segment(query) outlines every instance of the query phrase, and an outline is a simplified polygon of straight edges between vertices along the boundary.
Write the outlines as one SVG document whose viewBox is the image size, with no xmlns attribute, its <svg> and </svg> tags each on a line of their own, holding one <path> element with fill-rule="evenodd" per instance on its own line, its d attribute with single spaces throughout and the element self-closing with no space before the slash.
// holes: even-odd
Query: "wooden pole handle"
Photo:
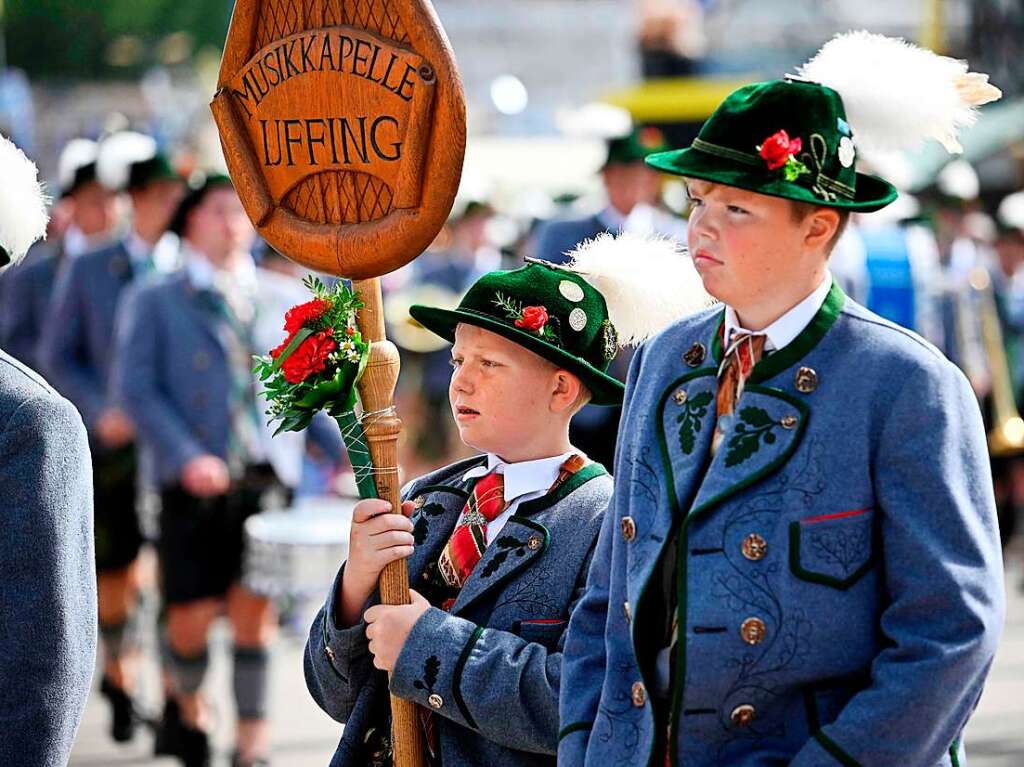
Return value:
<svg viewBox="0 0 1024 767">
<path fill-rule="evenodd" d="M 353 286 L 365 304 L 358 314 L 357 321 L 364 339 L 371 342 L 369 361 L 358 386 L 364 413 L 369 415 L 364 422 L 364 429 L 374 469 L 375 482 L 379 497 L 389 502 L 396 513 L 400 513 L 401 502 L 398 469 L 397 443 L 403 424 L 393 409 L 393 399 L 400 368 L 400 359 L 397 347 L 385 338 L 380 281 L 375 278 L 355 282 Z M 391 695 L 393 767 L 426 767 L 419 714 L 416 703 Z M 381 573 L 379 585 L 382 604 L 401 605 L 410 603 L 407 561 L 400 560 L 388 564 Z"/>
</svg>

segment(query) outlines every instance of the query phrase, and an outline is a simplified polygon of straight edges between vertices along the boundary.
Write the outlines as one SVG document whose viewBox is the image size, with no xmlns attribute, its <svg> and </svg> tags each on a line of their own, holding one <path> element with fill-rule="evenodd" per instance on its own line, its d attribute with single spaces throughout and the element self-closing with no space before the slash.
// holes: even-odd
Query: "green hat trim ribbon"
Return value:
<svg viewBox="0 0 1024 767">
<path fill-rule="evenodd" d="M 705 180 L 764 194 L 827 207 L 867 212 L 883 208 L 898 197 L 895 188 L 885 180 L 855 171 L 856 146 L 839 93 L 819 84 L 793 79 L 751 84 L 732 93 L 706 122 L 690 148 L 654 154 L 646 159 L 650 166 L 674 175 Z"/>
<path fill-rule="evenodd" d="M 622 383 L 607 373 L 608 366 L 618 351 L 618 336 L 610 321 L 604 297 L 579 275 L 571 271 L 533 261 L 518 270 L 485 274 L 469 290 L 457 308 L 452 310 L 415 305 L 410 308 L 410 315 L 426 328 L 450 342 L 454 342 L 456 326 L 463 322 L 498 334 L 577 376 L 591 392 L 593 405 L 621 405 L 624 388 Z"/>
</svg>

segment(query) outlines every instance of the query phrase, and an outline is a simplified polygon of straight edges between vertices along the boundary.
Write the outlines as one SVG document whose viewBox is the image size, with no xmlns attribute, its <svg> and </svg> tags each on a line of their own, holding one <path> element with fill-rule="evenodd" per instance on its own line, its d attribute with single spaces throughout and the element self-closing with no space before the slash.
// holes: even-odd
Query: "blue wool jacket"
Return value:
<svg viewBox="0 0 1024 767">
<path fill-rule="evenodd" d="M 85 707 L 96 658 L 97 614 L 93 527 L 92 469 L 85 430 L 77 411 L 38 375 L 6 354 L 0 351 L 0 527 L 0 541 L 0 764 L 22 767 L 65 767 Z"/>
<path fill-rule="evenodd" d="M 552 767 L 555 763 L 563 641 L 568 620 L 582 592 L 602 517 L 611 493 L 611 480 L 599 464 L 589 464 L 549 495 L 522 504 L 489 546 L 449 612 L 432 607 L 415 623 L 390 678 L 390 692 L 435 712 L 441 761 L 447 767 Z M 371 729 L 389 731 L 388 675 L 374 670 L 363 623 L 350 628 L 338 628 L 333 617 L 337 585 L 313 624 L 305 653 L 306 684 L 317 703 L 330 715 L 347 726 L 330 767 L 368 767 L 377 763 L 363 746 Z M 411 586 L 421 583 L 430 564 L 436 562 L 459 517 L 472 486 L 461 479 L 468 469 L 482 462 L 479 458 L 457 463 L 414 481 L 402 496 L 420 505 L 415 520 L 416 553 L 408 560 Z"/>
<path fill-rule="evenodd" d="M 680 322 L 642 348 L 632 364 L 617 455 L 615 493 L 599 541 L 585 595 L 570 624 L 562 686 L 560 765 L 649 765 L 655 750 L 655 714 L 671 728 L 671 764 L 689 767 L 894 767 L 965 766 L 962 734 L 994 656 L 1004 616 L 1003 577 L 985 435 L 976 401 L 964 376 L 925 341 L 848 300 L 835 285 L 818 315 L 796 340 L 757 364 L 732 416 L 715 423 L 720 306 Z M 653 658 L 664 644 L 666 573 L 677 598 L 678 635 L 670 697 L 663 702 L 657 697 Z M 713 460 L 708 448 L 716 427 L 727 435 Z"/>
</svg>

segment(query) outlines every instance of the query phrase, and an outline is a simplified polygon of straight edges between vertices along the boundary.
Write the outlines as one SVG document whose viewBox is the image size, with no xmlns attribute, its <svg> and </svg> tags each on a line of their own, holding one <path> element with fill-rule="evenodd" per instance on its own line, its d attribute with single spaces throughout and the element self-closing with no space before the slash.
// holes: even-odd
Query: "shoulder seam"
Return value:
<svg viewBox="0 0 1024 767">
<path fill-rule="evenodd" d="M 930 354 L 938 359 L 945 361 L 946 359 L 938 349 L 926 341 L 907 329 L 897 325 L 858 315 L 848 311 L 844 307 L 842 314 L 853 320 L 878 327 L 904 337 L 930 353 Z"/>
</svg>

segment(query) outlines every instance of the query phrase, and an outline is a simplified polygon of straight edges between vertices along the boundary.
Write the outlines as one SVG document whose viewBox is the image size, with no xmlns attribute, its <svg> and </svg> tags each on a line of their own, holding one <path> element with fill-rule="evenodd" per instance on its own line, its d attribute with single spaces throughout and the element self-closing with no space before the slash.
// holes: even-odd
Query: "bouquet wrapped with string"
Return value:
<svg viewBox="0 0 1024 767">
<path fill-rule="evenodd" d="M 293 307 L 284 315 L 285 340 L 266 356 L 255 356 L 254 373 L 263 385 L 270 420 L 278 423 L 275 433 L 304 430 L 319 411 L 324 410 L 339 424 L 362 498 L 376 498 L 372 465 L 360 418 L 356 413 L 357 401 L 356 386 L 368 362 L 370 345 L 364 341 L 355 321 L 356 313 L 363 305 L 358 295 L 342 282 L 329 289 L 319 278 L 309 277 L 303 282 L 313 295 L 312 300 Z"/>
</svg>

